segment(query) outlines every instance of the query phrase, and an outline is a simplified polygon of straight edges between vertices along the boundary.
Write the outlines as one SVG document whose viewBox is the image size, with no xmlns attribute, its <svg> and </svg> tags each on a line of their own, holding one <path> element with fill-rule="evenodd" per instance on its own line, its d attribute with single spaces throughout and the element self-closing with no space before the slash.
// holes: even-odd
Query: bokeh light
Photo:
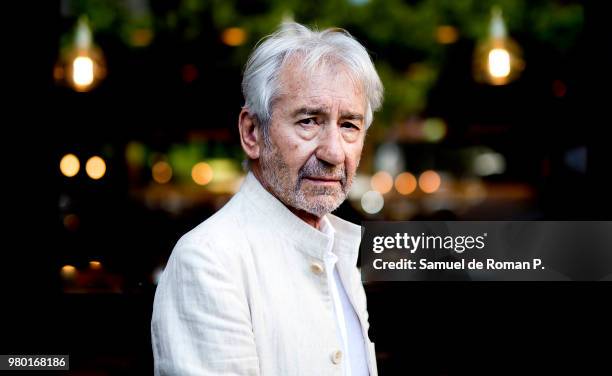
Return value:
<svg viewBox="0 0 612 376">
<path fill-rule="evenodd" d="M 412 174 L 408 172 L 403 172 L 396 177 L 395 182 L 395 187 L 398 192 L 403 195 L 408 195 L 415 191 L 417 187 L 417 181 L 416 177 Z"/>
<path fill-rule="evenodd" d="M 63 265 L 60 271 L 60 274 L 63 279 L 70 280 L 75 278 L 77 272 L 76 268 L 72 265 Z"/>
<path fill-rule="evenodd" d="M 213 169 L 208 163 L 204 162 L 199 162 L 193 166 L 191 174 L 194 182 L 199 185 L 204 185 L 209 184 L 213 177 Z"/>
<path fill-rule="evenodd" d="M 164 161 L 158 161 L 153 165 L 152 170 L 152 176 L 155 182 L 162 184 L 168 183 L 171 180 L 173 173 L 172 167 L 168 163 Z"/>
<path fill-rule="evenodd" d="M 64 216 L 63 221 L 64 227 L 68 230 L 72 231 L 76 231 L 79 227 L 80 223 L 80 219 L 79 218 L 76 214 L 71 213 Z"/>
<path fill-rule="evenodd" d="M 74 59 L 73 64 L 73 76 L 72 78 L 75 86 L 80 89 L 84 90 L 93 83 L 94 79 L 94 64 L 93 60 L 89 57 L 85 56 L 79 56 Z"/>
<path fill-rule="evenodd" d="M 60 162 L 60 169 L 63 175 L 67 177 L 73 177 L 79 172 L 80 168 L 80 163 L 77 157 L 73 154 L 67 154 L 63 156 Z"/>
<path fill-rule="evenodd" d="M 98 156 L 92 156 L 87 162 L 85 168 L 88 176 L 92 179 L 97 180 L 101 178 L 105 175 L 106 169 L 106 164 L 102 158 Z"/>
<path fill-rule="evenodd" d="M 506 162 L 504 156 L 498 153 L 494 152 L 485 152 L 475 157 L 473 165 L 474 171 L 477 175 L 483 176 L 487 176 L 495 174 L 500 174 L 505 172 L 506 166 Z"/>
<path fill-rule="evenodd" d="M 425 121 L 423 127 L 423 136 L 426 141 L 431 142 L 438 142 L 442 140 L 446 136 L 447 130 L 447 126 L 443 119 L 437 118 L 430 118 Z"/>
<path fill-rule="evenodd" d="M 372 189 L 381 193 L 382 194 L 386 194 L 392 189 L 393 185 L 393 178 L 388 172 L 384 171 L 380 171 L 372 176 L 371 181 L 371 185 Z"/>
<path fill-rule="evenodd" d="M 222 33 L 221 38 L 224 44 L 231 46 L 238 46 L 243 44 L 246 40 L 246 33 L 244 29 L 237 27 L 226 28 Z"/>
<path fill-rule="evenodd" d="M 510 59 L 510 55 L 508 51 L 504 49 L 500 48 L 495 48 L 490 51 L 488 57 L 488 67 L 490 75 L 495 78 L 503 78 L 507 77 L 510 73 L 511 68 Z"/>
<path fill-rule="evenodd" d="M 419 177 L 418 183 L 421 190 L 426 193 L 432 193 L 436 192 L 439 188 L 441 184 L 441 179 L 439 174 L 433 170 L 424 171 Z"/>
<path fill-rule="evenodd" d="M 361 204 L 362 208 L 366 213 L 370 214 L 374 214 L 379 212 L 384 206 L 384 199 L 381 193 L 377 191 L 368 191 L 362 196 L 361 200 Z"/>
<path fill-rule="evenodd" d="M 437 27 L 436 32 L 436 39 L 438 43 L 443 44 L 451 44 L 456 42 L 458 38 L 459 34 L 457 29 L 453 26 L 447 25 L 442 25 Z"/>
</svg>

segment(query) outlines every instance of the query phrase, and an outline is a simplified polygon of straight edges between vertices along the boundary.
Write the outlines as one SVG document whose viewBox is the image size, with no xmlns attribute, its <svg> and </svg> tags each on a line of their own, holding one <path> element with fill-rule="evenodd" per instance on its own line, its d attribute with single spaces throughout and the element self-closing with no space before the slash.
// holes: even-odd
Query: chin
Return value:
<svg viewBox="0 0 612 376">
<path fill-rule="evenodd" d="M 303 210 L 318 217 L 321 217 L 332 212 L 337 209 L 344 200 L 336 198 L 328 197 L 323 198 L 318 198 L 309 200 L 305 205 L 301 205 Z"/>
</svg>

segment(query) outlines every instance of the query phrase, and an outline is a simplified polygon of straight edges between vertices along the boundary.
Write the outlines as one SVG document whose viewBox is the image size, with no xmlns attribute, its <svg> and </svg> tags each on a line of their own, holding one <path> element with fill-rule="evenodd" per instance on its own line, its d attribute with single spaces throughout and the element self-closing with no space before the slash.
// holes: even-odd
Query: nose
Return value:
<svg viewBox="0 0 612 376">
<path fill-rule="evenodd" d="M 331 165 L 337 166 L 343 164 L 345 160 L 345 156 L 343 140 L 338 127 L 334 126 L 327 126 L 319 136 L 319 144 L 315 154 L 317 158 Z"/>
</svg>

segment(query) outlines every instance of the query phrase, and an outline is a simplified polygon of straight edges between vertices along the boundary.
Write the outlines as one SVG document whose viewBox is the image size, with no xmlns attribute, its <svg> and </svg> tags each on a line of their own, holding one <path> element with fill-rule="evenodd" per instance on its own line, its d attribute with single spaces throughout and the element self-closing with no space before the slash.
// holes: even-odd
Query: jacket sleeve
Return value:
<svg viewBox="0 0 612 376">
<path fill-rule="evenodd" d="M 250 312 L 238 262 L 230 262 L 229 254 L 207 244 L 185 244 L 179 241 L 159 282 L 155 297 L 151 327 L 155 375 L 229 375 L 244 376 L 259 375 L 259 365 L 251 322 Z"/>
</svg>

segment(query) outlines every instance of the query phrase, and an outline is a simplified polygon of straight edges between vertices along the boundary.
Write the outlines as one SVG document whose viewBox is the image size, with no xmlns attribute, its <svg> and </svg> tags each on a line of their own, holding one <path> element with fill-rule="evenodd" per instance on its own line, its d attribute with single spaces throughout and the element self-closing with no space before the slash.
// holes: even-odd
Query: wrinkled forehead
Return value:
<svg viewBox="0 0 612 376">
<path fill-rule="evenodd" d="M 362 83 L 352 69 L 345 63 L 337 59 L 325 58 L 319 60 L 317 64 L 304 63 L 303 55 L 298 53 L 288 58 L 282 66 L 277 82 L 278 86 L 277 99 L 283 98 L 297 100 L 302 99 L 306 100 L 310 98 L 315 101 L 317 97 L 329 97 L 353 103 L 357 102 L 365 108 L 366 101 L 364 88 Z"/>
</svg>

